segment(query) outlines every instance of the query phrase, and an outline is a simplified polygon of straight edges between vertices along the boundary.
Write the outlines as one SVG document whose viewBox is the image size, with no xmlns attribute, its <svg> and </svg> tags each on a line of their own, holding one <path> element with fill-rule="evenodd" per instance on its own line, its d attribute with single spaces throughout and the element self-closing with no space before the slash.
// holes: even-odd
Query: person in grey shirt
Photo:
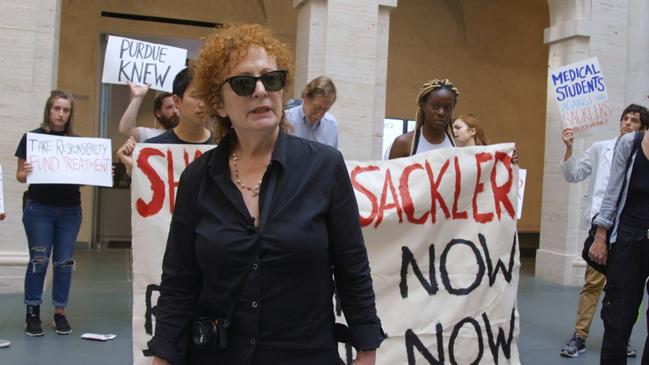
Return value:
<svg viewBox="0 0 649 365">
<path fill-rule="evenodd" d="M 302 93 L 303 103 L 288 109 L 285 112 L 286 120 L 294 127 L 293 135 L 309 140 L 329 145 L 338 149 L 338 126 L 336 118 L 328 111 L 334 103 L 336 99 L 336 88 L 332 80 L 325 76 L 319 76 L 308 83 L 305 87 Z"/>
<path fill-rule="evenodd" d="M 643 298 L 643 293 L 649 273 L 649 195 L 649 134 L 643 131 L 626 134 L 620 138 L 615 148 L 606 193 L 599 213 L 592 223 L 598 227 L 589 253 L 590 258 L 598 263 L 607 265 L 607 280 L 601 314 L 604 324 L 604 333 L 601 349 L 601 364 L 626 364 L 627 355 L 624 351 L 634 323 L 638 315 L 638 310 Z M 649 364 L 649 338 L 645 338 L 645 344 L 641 364 Z M 649 123 L 643 121 L 643 130 L 649 128 Z M 610 239 L 606 238 L 610 230 Z"/>
</svg>

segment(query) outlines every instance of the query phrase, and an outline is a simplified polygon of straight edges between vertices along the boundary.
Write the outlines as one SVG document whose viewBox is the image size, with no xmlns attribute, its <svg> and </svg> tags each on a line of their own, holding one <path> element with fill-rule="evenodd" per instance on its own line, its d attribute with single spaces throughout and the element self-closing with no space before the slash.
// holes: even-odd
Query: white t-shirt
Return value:
<svg viewBox="0 0 649 365">
<path fill-rule="evenodd" d="M 454 147 L 447 134 L 444 132 L 444 140 L 439 144 L 433 144 L 428 141 L 423 134 L 419 134 L 419 142 L 417 146 L 416 154 L 438 149 L 449 148 Z M 394 141 L 393 141 L 384 152 L 383 160 L 389 160 L 389 154 L 393 145 Z"/>
<path fill-rule="evenodd" d="M 433 144 L 428 141 L 421 132 L 419 135 L 419 140 L 415 154 L 417 154 L 433 150 L 448 148 L 454 147 L 446 133 L 444 133 L 444 139 L 441 143 L 437 144 Z"/>
</svg>

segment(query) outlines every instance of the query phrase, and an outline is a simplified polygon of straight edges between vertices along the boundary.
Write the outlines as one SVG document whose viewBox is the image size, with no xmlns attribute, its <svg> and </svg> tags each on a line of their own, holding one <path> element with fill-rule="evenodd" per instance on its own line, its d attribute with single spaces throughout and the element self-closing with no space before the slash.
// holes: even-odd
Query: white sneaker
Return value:
<svg viewBox="0 0 649 365">
<path fill-rule="evenodd" d="M 10 346 L 11 342 L 6 340 L 0 339 L 0 348 L 5 348 Z"/>
</svg>

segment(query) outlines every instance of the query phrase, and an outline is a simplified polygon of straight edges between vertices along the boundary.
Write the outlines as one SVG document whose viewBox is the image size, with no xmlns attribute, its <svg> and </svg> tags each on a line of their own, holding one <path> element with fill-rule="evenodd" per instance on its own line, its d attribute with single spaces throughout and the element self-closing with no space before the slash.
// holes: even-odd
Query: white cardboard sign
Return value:
<svg viewBox="0 0 649 365">
<path fill-rule="evenodd" d="M 598 127 L 606 126 L 612 114 L 602 71 L 597 58 L 591 58 L 550 70 L 548 74 L 548 83 L 553 90 L 552 96 L 557 103 L 564 128 L 572 128 L 577 134 Z"/>
<path fill-rule="evenodd" d="M 27 133 L 26 148 L 26 158 L 32 165 L 32 173 L 27 176 L 27 183 L 32 184 L 46 183 L 53 184 L 74 184 L 104 186 L 108 187 L 112 186 L 112 161 L 111 140 L 100 138 L 68 137 L 36 133 Z"/>
<path fill-rule="evenodd" d="M 110 36 L 108 42 L 105 55 L 102 83 L 125 84 L 129 81 L 139 84 L 148 84 L 152 89 L 171 92 L 173 81 L 177 73 L 185 68 L 187 53 L 185 49 L 120 37 Z"/>
</svg>

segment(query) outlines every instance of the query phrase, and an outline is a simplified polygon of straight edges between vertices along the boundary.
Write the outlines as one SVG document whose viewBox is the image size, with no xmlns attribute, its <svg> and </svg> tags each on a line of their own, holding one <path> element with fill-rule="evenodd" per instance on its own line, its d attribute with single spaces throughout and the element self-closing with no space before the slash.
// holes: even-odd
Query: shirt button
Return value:
<svg viewBox="0 0 649 365">
<path fill-rule="evenodd" d="M 249 343 L 252 345 L 256 344 L 256 339 L 254 338 L 250 338 Z"/>
<path fill-rule="evenodd" d="M 253 308 L 257 308 L 258 306 L 258 302 L 256 301 L 252 301 L 251 305 Z"/>
<path fill-rule="evenodd" d="M 258 265 L 257 263 L 253 263 L 252 266 L 252 270 L 255 271 L 258 269 Z"/>
</svg>

